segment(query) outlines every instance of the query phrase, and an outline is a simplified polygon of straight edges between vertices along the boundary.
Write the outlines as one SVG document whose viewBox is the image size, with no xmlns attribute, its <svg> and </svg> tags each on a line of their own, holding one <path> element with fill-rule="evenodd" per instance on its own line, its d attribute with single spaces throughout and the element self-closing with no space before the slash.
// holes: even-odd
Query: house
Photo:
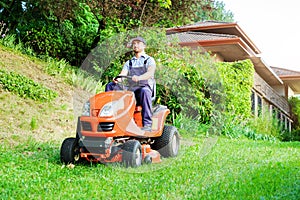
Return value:
<svg viewBox="0 0 300 200">
<path fill-rule="evenodd" d="M 179 45 L 194 48 L 201 47 L 212 55 L 217 61 L 230 62 L 247 59 L 251 60 L 255 68 L 254 83 L 252 90 L 252 110 L 255 116 L 259 115 L 268 111 L 272 114 L 276 114 L 279 119 L 287 130 L 291 130 L 291 111 L 288 102 L 289 97 L 300 93 L 300 72 L 297 72 L 269 66 L 259 55 L 261 52 L 241 28 L 237 23 L 233 23 L 212 21 L 205 21 L 179 27 L 175 27 L 167 29 L 167 37 L 175 37 L 179 39 Z"/>
<path fill-rule="evenodd" d="M 276 67 L 271 67 L 272 69 L 279 77 L 283 82 L 284 83 L 284 87 L 281 89 L 285 89 L 277 92 L 279 92 L 284 96 L 288 97 L 288 98 L 292 96 L 300 95 L 300 71 L 295 71 L 293 70 Z"/>
</svg>

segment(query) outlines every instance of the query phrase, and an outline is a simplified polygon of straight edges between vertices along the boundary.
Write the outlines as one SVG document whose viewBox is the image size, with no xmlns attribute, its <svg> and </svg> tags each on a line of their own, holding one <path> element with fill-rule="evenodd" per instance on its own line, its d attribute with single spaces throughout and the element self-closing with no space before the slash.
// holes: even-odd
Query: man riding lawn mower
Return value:
<svg viewBox="0 0 300 200">
<path fill-rule="evenodd" d="M 179 134 L 175 126 L 164 125 L 166 118 L 170 111 L 166 106 L 157 105 L 152 108 L 152 101 L 155 99 L 156 91 L 155 83 L 153 77 L 155 68 L 146 65 L 148 55 L 144 54 L 145 42 L 142 38 L 138 37 L 132 40 L 135 57 L 126 63 L 120 75 L 115 78 L 113 82 L 108 84 L 105 92 L 97 94 L 86 102 L 82 115 L 78 118 L 77 129 L 75 138 L 66 138 L 62 143 L 60 155 L 62 162 L 66 164 L 73 163 L 84 159 L 88 161 L 95 162 L 109 163 L 120 162 L 129 167 L 136 167 L 141 165 L 143 160 L 146 163 L 157 163 L 161 161 L 160 156 L 169 157 L 173 157 L 178 154 L 179 146 Z M 149 85 L 149 79 L 153 81 Z M 143 59 L 141 64 L 140 59 Z"/>
</svg>

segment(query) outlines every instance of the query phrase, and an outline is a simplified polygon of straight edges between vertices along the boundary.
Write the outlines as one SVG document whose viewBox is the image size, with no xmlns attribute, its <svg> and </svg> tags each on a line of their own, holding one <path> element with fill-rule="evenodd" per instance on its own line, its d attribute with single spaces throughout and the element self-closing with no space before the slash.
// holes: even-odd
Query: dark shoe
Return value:
<svg viewBox="0 0 300 200">
<path fill-rule="evenodd" d="M 140 129 L 148 132 L 151 132 L 152 130 L 152 126 L 151 125 L 147 125 L 143 127 Z"/>
</svg>

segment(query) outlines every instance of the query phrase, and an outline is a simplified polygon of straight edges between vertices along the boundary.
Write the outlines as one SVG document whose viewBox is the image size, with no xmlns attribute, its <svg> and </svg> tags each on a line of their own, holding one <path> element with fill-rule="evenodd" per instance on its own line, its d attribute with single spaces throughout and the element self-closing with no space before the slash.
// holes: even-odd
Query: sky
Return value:
<svg viewBox="0 0 300 200">
<path fill-rule="evenodd" d="M 252 41 L 262 53 L 259 55 L 269 66 L 285 68 L 300 71 L 300 22 L 299 24 L 300 16 L 300 12 L 298 0 L 286 0 L 282 1 L 272 0 L 221 0 L 225 5 L 225 9 L 231 11 L 234 15 L 234 20 Z"/>
</svg>

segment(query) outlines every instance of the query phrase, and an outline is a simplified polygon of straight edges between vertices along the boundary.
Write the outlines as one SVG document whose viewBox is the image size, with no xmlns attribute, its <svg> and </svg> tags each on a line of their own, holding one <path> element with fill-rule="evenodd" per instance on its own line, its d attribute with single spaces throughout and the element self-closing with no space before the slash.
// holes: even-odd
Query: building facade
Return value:
<svg viewBox="0 0 300 200">
<path fill-rule="evenodd" d="M 251 99 L 252 101 L 252 110 L 254 115 L 256 116 L 268 113 L 277 117 L 281 122 L 284 129 L 291 131 L 292 122 L 291 117 L 291 111 L 288 102 L 289 97 L 300 94 L 300 72 L 298 72 L 277 67 L 271 67 L 259 56 L 261 52 L 241 28 L 237 23 L 220 22 L 212 21 L 205 21 L 179 27 L 175 27 L 167 29 L 167 36 L 170 38 L 178 38 L 180 46 L 186 46 L 192 48 L 201 48 L 210 53 L 213 58 L 217 61 L 228 62 L 232 62 L 240 60 L 250 59 L 254 65 L 255 73 L 253 78 L 254 82 Z"/>
</svg>

